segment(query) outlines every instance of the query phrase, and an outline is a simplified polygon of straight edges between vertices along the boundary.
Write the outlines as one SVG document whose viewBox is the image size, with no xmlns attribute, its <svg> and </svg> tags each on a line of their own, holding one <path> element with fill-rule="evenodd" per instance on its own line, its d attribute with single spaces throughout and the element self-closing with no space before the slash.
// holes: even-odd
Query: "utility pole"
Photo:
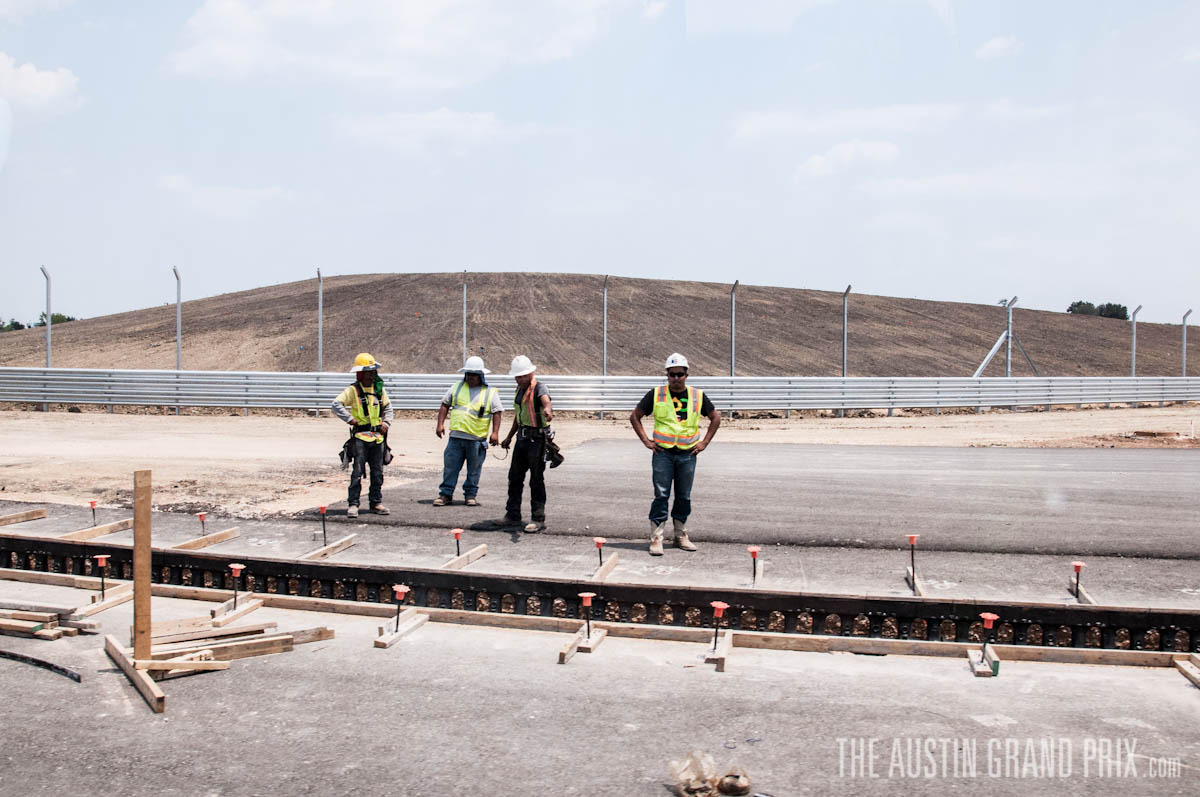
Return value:
<svg viewBox="0 0 1200 797">
<path fill-rule="evenodd" d="M 1183 316 L 1182 321 L 1182 361 L 1181 376 L 1186 377 L 1187 373 L 1186 361 L 1187 359 L 1187 321 L 1192 311 L 1190 308 Z"/>
<path fill-rule="evenodd" d="M 1136 361 L 1137 339 L 1137 316 L 1142 308 L 1141 304 L 1132 312 L 1132 333 L 1131 356 L 1131 377 L 1136 377 Z"/>
<path fill-rule="evenodd" d="M 1012 311 L 1019 297 L 1014 295 L 1006 304 L 1006 352 L 1005 365 L 1006 377 L 1011 377 L 1012 326 Z"/>
<path fill-rule="evenodd" d="M 736 331 L 736 291 L 740 281 L 735 280 L 730 293 L 731 306 L 730 315 L 730 327 L 731 331 L 730 346 L 730 376 L 735 376 L 735 353 Z"/>
<path fill-rule="evenodd" d="M 317 371 L 323 374 L 323 278 L 320 269 L 317 267 L 318 291 L 318 330 Z"/>
<path fill-rule="evenodd" d="M 176 369 L 181 371 L 181 336 L 182 332 L 181 309 L 181 279 L 179 271 L 176 267 L 171 267 L 177 283 L 177 300 L 176 305 L 177 359 Z"/>
</svg>

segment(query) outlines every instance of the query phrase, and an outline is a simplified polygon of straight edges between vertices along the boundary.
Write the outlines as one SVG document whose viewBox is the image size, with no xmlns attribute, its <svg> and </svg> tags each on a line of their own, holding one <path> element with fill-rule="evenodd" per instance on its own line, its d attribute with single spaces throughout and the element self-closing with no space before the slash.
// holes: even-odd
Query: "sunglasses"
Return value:
<svg viewBox="0 0 1200 797">
<path fill-rule="evenodd" d="M 688 371 L 678 372 L 669 372 L 668 370 L 667 375 L 670 378 L 683 378 L 687 376 Z"/>
</svg>

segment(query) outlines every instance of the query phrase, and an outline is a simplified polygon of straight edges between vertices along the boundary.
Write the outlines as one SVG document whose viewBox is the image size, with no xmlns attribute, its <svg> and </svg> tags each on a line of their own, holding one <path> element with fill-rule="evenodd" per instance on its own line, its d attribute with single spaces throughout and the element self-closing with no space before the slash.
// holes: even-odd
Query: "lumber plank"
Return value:
<svg viewBox="0 0 1200 797">
<path fill-rule="evenodd" d="M 1 516 L 0 517 L 0 526 L 4 526 L 45 518 L 47 515 L 46 509 L 42 508 Z"/>
<path fill-rule="evenodd" d="M 593 573 L 590 580 L 599 582 L 603 582 L 612 572 L 615 568 L 619 560 L 619 552 L 611 551 L 605 563 L 598 565 Z"/>
<path fill-rule="evenodd" d="M 135 599 L 135 590 L 122 590 L 116 595 L 110 595 L 104 600 L 74 610 L 68 619 L 84 619 L 93 615 Z"/>
<path fill-rule="evenodd" d="M 308 629 L 294 630 L 288 632 L 293 638 L 293 644 L 297 645 L 332 639 L 336 636 L 333 629 L 326 627 L 316 627 Z"/>
<path fill-rule="evenodd" d="M 593 627 L 591 636 L 584 639 L 579 646 L 579 652 L 586 653 L 593 653 L 607 637 L 608 633 L 607 629 Z"/>
<path fill-rule="evenodd" d="M 378 625 L 378 636 L 384 636 L 389 633 L 393 633 L 393 629 L 403 624 L 418 614 L 416 607 L 410 607 L 402 611 L 402 612 L 390 622 Z"/>
<path fill-rule="evenodd" d="M 1178 659 L 1173 663 L 1179 672 L 1196 686 L 1200 688 L 1200 669 L 1189 660 Z"/>
<path fill-rule="evenodd" d="M 294 646 L 292 635 L 285 633 L 258 637 L 246 640 L 223 642 L 207 642 L 203 645 L 181 648 L 174 646 L 165 646 L 161 649 L 155 649 L 149 658 L 158 660 L 176 658 L 186 654 L 211 649 L 214 661 L 228 661 L 243 658 L 291 651 Z"/>
<path fill-rule="evenodd" d="M 221 603 L 216 607 L 210 610 L 210 616 L 214 619 L 232 610 L 235 602 L 233 597 L 230 598 Z M 239 592 L 237 598 L 237 602 L 246 602 L 254 597 L 252 592 Z"/>
<path fill-rule="evenodd" d="M 327 545 L 302 555 L 298 559 L 306 561 L 316 561 L 326 559 L 353 545 L 358 535 L 354 533 L 335 541 Z"/>
<path fill-rule="evenodd" d="M 134 471 L 134 548 L 133 552 L 134 612 L 134 659 L 150 659 L 152 643 L 151 627 L 152 623 L 151 610 L 152 555 L 151 550 L 152 524 L 151 513 L 152 485 L 151 470 Z"/>
<path fill-rule="evenodd" d="M 166 671 L 173 670 L 186 670 L 205 671 L 228 670 L 230 665 L 228 661 L 182 659 L 152 660 L 134 660 L 137 669 L 142 670 Z"/>
<path fill-rule="evenodd" d="M 45 624 L 43 622 L 12 619 L 0 619 L 0 631 L 15 632 L 30 635 L 43 629 Z"/>
<path fill-rule="evenodd" d="M 277 627 L 276 622 L 267 622 L 248 626 L 235 626 L 224 628 L 212 628 L 157 635 L 153 637 L 153 643 L 157 645 L 196 640 L 214 639 L 242 635 L 262 634 Z"/>
<path fill-rule="evenodd" d="M 918 576 L 914 575 L 913 570 L 911 566 L 906 566 L 905 582 L 909 585 L 915 596 L 924 597 L 925 593 L 923 586 Z"/>
<path fill-rule="evenodd" d="M 137 670 L 132 659 L 128 656 L 113 636 L 105 635 L 105 651 L 111 660 L 116 663 L 143 697 L 154 712 L 161 713 L 165 710 L 165 695 L 153 680 L 146 672 Z"/>
<path fill-rule="evenodd" d="M 134 524 L 134 518 L 125 519 L 82 529 L 57 536 L 59 541 L 84 541 L 114 533 L 132 528 Z"/>
<path fill-rule="evenodd" d="M 193 538 L 169 547 L 169 550 L 197 550 L 238 537 L 240 534 L 238 527 L 232 527 L 228 529 Z"/>
<path fill-rule="evenodd" d="M 572 637 L 570 641 L 558 652 L 558 664 L 566 664 L 575 655 L 586 636 L 586 627 L 580 627 Z"/>
<path fill-rule="evenodd" d="M 422 626 L 429 620 L 429 615 L 415 613 L 410 617 L 401 623 L 398 630 L 381 635 L 374 640 L 374 647 L 381 648 L 389 648 Z"/>
<path fill-rule="evenodd" d="M 446 569 L 457 570 L 462 569 L 473 562 L 481 558 L 487 554 L 487 544 L 481 544 L 464 553 L 449 560 L 441 566 L 441 569 Z"/>
<path fill-rule="evenodd" d="M 263 606 L 263 601 L 259 599 L 253 599 L 240 604 L 238 608 L 213 619 L 212 623 L 215 628 L 220 628 L 233 622 L 241 618 Z"/>
<path fill-rule="evenodd" d="M 129 592 L 131 595 L 133 590 L 131 582 L 121 582 L 114 586 L 106 586 L 103 593 L 98 592 L 90 597 L 91 603 L 97 603 L 117 596 Z"/>
<path fill-rule="evenodd" d="M 100 627 L 98 622 L 89 620 L 74 620 L 69 618 L 67 619 L 59 619 L 60 627 L 70 628 L 82 633 L 94 634 L 99 633 Z"/>
<path fill-rule="evenodd" d="M 0 568 L 0 579 L 29 583 L 34 583 L 85 589 L 99 589 L 101 581 L 99 577 L 76 576 L 69 574 L 55 573 L 7 568 Z M 116 586 L 126 582 L 107 578 L 107 583 Z"/>
<path fill-rule="evenodd" d="M 1069 593 L 1075 597 L 1079 603 L 1084 604 L 1095 605 L 1096 601 L 1084 587 L 1080 583 L 1077 595 L 1074 576 L 1068 578 L 1068 584 L 1067 588 Z"/>
<path fill-rule="evenodd" d="M 967 656 L 970 668 L 975 677 L 993 677 L 994 675 L 992 668 L 984 659 L 983 654 L 978 650 L 967 650 Z"/>
<path fill-rule="evenodd" d="M 984 645 L 982 650 L 984 662 L 990 666 L 994 675 L 999 675 L 1000 660 L 995 647 L 989 643 Z"/>
<path fill-rule="evenodd" d="M 56 640 L 60 638 L 64 635 L 64 630 L 60 628 L 44 628 L 33 633 L 33 637 L 40 639 L 50 641 Z"/>
<path fill-rule="evenodd" d="M 705 663 L 715 663 L 717 672 L 724 672 L 726 667 L 726 662 L 731 650 L 733 641 L 733 634 L 729 631 L 723 631 L 719 633 L 716 649 L 712 649 L 706 654 Z"/>
<path fill-rule="evenodd" d="M 213 627 L 210 617 L 195 617 L 151 623 L 151 639 L 157 639 L 162 636 L 209 630 Z M 130 626 L 131 640 L 134 632 L 134 626 Z"/>
<path fill-rule="evenodd" d="M 0 600 L 0 610 L 32 612 L 51 614 L 61 617 L 70 615 L 76 611 L 77 607 L 55 605 L 12 600 Z"/>
<path fill-rule="evenodd" d="M 58 614 L 50 612 L 40 612 L 13 610 L 6 610 L 0 610 L 0 618 L 5 619 L 21 620 L 46 623 L 58 621 Z"/>
<path fill-rule="evenodd" d="M 79 629 L 60 625 L 58 630 L 62 631 L 63 636 L 73 637 L 78 635 L 81 631 Z"/>
</svg>

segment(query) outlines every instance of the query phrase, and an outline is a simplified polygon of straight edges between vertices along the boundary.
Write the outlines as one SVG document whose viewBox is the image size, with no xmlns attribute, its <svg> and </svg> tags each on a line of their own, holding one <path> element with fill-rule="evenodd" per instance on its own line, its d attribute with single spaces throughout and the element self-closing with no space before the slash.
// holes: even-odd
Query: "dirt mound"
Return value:
<svg viewBox="0 0 1200 797">
<path fill-rule="evenodd" d="M 371 351 L 391 373 L 448 373 L 461 366 L 461 273 L 358 275 L 325 279 L 325 370 L 346 371 L 358 351 Z M 544 373 L 577 374 L 601 372 L 602 277 L 567 274 L 480 273 L 468 275 L 468 350 L 483 354 L 492 370 L 505 370 L 514 353 L 528 353 Z M 971 376 L 1004 327 L 1002 307 L 852 294 L 849 315 L 849 376 Z M 184 302 L 183 366 L 187 369 L 309 371 L 317 369 L 317 297 L 315 279 Z M 666 353 L 686 352 L 694 374 L 720 375 L 729 373 L 729 284 L 613 278 L 609 279 L 608 372 L 614 374 L 658 373 Z M 841 293 L 744 285 L 737 290 L 737 375 L 838 376 L 841 368 Z M 173 369 L 175 365 L 175 307 L 161 306 L 54 326 L 54 365 L 60 367 Z M 1016 308 L 1013 327 L 1043 376 L 1123 376 L 1129 373 L 1130 324 L 1119 320 Z M 1148 376 L 1178 376 L 1182 344 L 1178 325 L 1141 323 L 1138 330 L 1138 374 Z M 0 366 L 40 366 L 44 361 L 42 329 L 0 333 Z M 1013 375 L 1034 375 L 1014 347 Z M 1003 376 L 1003 351 L 985 375 Z M 1192 342 L 1189 353 L 1200 363 L 1200 343 Z"/>
</svg>

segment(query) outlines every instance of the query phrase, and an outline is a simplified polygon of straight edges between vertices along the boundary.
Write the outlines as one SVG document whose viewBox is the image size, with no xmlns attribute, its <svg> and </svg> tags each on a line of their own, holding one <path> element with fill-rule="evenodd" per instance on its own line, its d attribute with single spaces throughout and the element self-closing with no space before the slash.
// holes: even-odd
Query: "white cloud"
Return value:
<svg viewBox="0 0 1200 797">
<path fill-rule="evenodd" d="M 0 172 L 2 172 L 7 156 L 12 127 L 12 112 L 6 100 L 0 97 Z"/>
<path fill-rule="evenodd" d="M 732 33 L 744 33 L 766 35 L 786 33 L 791 29 L 796 19 L 813 8 L 830 3 L 834 0 L 740 0 L 734 3 L 727 0 L 687 0 L 685 10 L 687 35 L 695 37 L 710 36 Z"/>
<path fill-rule="evenodd" d="M 1186 53 L 1182 56 L 1182 60 L 1186 63 L 1195 63 L 1200 62 L 1200 49 L 1195 49 Z"/>
<path fill-rule="evenodd" d="M 975 57 L 980 60 L 991 60 L 1018 53 L 1021 49 L 1021 43 L 1013 36 L 999 36 L 991 39 L 979 47 L 975 53 Z"/>
<path fill-rule="evenodd" d="M 909 132 L 941 126 L 960 116 L 963 107 L 953 104 L 909 104 L 863 108 L 843 109 L 816 113 L 789 111 L 752 111 L 741 114 L 734 122 L 734 140 L 752 142 L 769 138 L 816 134 L 823 135 L 851 135 L 869 132 Z"/>
<path fill-rule="evenodd" d="M 927 0 L 928 5 L 938 17 L 951 35 L 956 35 L 957 31 L 952 2 L 951 0 Z"/>
<path fill-rule="evenodd" d="M 1074 199 L 1083 201 L 1120 195 L 1122 187 L 1110 175 L 1084 165 L 1076 167 L 1041 166 L 1030 164 L 1013 164 L 976 170 L 906 178 L 869 179 L 859 185 L 860 192 L 875 199 L 886 200 L 902 199 L 913 200 L 1005 199 Z"/>
<path fill-rule="evenodd" d="M 1034 106 L 1019 105 L 1009 100 L 999 100 L 984 104 L 980 114 L 984 120 L 998 122 L 1023 122 L 1038 121 L 1066 115 L 1072 111 L 1072 105 Z"/>
<path fill-rule="evenodd" d="M 361 0 L 351 3 L 334 3 L 327 0 L 207 0 L 187 23 L 186 45 L 167 60 L 178 73 L 200 77 L 243 77 L 264 75 L 388 83 L 404 89 L 440 89 L 474 82 L 506 66 L 539 63 L 569 58 L 604 32 L 610 15 L 625 8 L 636 8 L 637 0 L 531 0 L 517 4 L 500 0 L 422 0 L 404 3 L 393 0 Z"/>
<path fill-rule="evenodd" d="M 657 20 L 664 12 L 669 4 L 668 0 L 645 0 L 642 11 L 643 18 L 650 20 Z"/>
<path fill-rule="evenodd" d="M 228 219 L 245 219 L 266 204 L 294 200 L 294 192 L 278 187 L 252 188 L 221 186 L 200 186 L 193 183 L 190 178 L 179 174 L 169 174 L 160 178 L 159 187 L 187 202 L 193 209 L 203 214 Z"/>
<path fill-rule="evenodd" d="M 67 4 L 70 0 L 0 0 L 0 20 L 16 21 L 39 12 L 54 10 Z"/>
<path fill-rule="evenodd" d="M 866 223 L 866 228 L 892 233 L 914 233 L 929 236 L 944 236 L 947 231 L 946 224 L 939 218 L 933 215 L 903 211 L 886 211 L 869 218 Z"/>
<path fill-rule="evenodd" d="M 0 98 L 6 99 L 14 106 L 50 113 L 73 110 L 83 104 L 78 92 L 78 79 L 71 70 L 64 68 L 52 70 L 38 70 L 31 62 L 17 66 L 13 58 L 0 51 Z"/>
<path fill-rule="evenodd" d="M 895 160 L 899 154 L 899 146 L 887 141 L 866 141 L 857 139 L 833 145 L 824 155 L 814 155 L 797 167 L 793 177 L 797 180 L 805 178 L 830 175 L 861 163 L 887 163 Z"/>
<path fill-rule="evenodd" d="M 440 149 L 460 154 L 498 140 L 524 137 L 538 131 L 534 127 L 508 124 L 489 112 L 461 112 L 443 108 L 421 113 L 392 113 L 367 117 L 345 117 L 338 120 L 337 125 L 344 134 L 360 140 L 383 145 L 408 153 L 416 153 L 429 149 Z"/>
</svg>

